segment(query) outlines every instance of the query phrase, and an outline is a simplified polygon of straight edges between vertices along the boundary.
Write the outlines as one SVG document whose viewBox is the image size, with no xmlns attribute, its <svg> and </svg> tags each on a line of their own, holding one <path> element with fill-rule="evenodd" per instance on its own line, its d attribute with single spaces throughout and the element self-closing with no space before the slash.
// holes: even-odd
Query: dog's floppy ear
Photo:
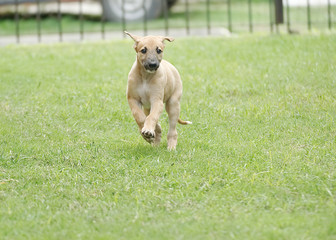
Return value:
<svg viewBox="0 0 336 240">
<path fill-rule="evenodd" d="M 173 42 L 175 39 L 171 37 L 162 37 L 162 42 L 164 42 L 166 40 L 170 42 Z"/>
<path fill-rule="evenodd" d="M 137 47 L 137 46 L 139 42 L 141 37 L 134 35 L 126 31 L 124 31 L 124 33 L 131 37 L 134 41 L 135 42 L 134 46 L 133 46 L 136 51 Z"/>
</svg>

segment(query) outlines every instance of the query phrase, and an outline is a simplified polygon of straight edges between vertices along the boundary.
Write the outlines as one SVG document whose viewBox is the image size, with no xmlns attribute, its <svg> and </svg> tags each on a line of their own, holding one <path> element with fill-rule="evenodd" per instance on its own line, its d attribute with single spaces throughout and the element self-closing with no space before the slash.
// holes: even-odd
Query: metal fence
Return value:
<svg viewBox="0 0 336 240">
<path fill-rule="evenodd" d="M 117 21 L 110 21 L 104 10 L 104 1 L 116 1 L 114 0 L 67 0 L 0 0 L 0 45 L 15 43 L 29 43 L 79 41 L 112 39 L 124 37 L 123 30 L 132 31 L 142 35 L 153 34 L 161 34 L 177 36 L 199 35 L 227 35 L 244 32 L 297 33 L 313 31 L 335 31 L 336 0 L 179 0 L 169 9 L 169 0 L 151 0 L 151 2 L 160 1 L 161 10 L 158 18 L 150 19 L 151 11 L 146 8 L 147 0 L 143 0 L 141 5 L 142 17 L 134 21 L 127 18 L 127 0 L 119 0 L 121 7 L 121 15 Z"/>
</svg>

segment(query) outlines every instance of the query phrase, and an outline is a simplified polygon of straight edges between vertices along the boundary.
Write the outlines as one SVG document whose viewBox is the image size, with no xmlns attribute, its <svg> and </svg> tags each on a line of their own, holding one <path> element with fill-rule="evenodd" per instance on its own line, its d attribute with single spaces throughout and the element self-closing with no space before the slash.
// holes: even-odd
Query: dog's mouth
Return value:
<svg viewBox="0 0 336 240">
<path fill-rule="evenodd" d="M 151 73 L 155 73 L 156 71 L 157 70 L 152 70 L 146 69 L 146 72 Z"/>
</svg>

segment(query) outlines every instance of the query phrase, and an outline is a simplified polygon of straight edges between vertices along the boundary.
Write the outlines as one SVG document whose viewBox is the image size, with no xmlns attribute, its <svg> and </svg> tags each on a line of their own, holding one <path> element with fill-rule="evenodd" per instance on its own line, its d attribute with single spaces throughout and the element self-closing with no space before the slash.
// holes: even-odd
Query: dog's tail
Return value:
<svg viewBox="0 0 336 240">
<path fill-rule="evenodd" d="M 183 125 L 188 125 L 193 123 L 189 121 L 184 121 L 179 118 L 178 120 L 178 124 L 179 123 Z"/>
</svg>

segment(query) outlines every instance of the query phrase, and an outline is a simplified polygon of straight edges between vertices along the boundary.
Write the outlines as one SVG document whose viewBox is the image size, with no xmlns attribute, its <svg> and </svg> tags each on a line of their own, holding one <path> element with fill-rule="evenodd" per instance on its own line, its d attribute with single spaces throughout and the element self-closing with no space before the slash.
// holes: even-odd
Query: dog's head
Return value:
<svg viewBox="0 0 336 240">
<path fill-rule="evenodd" d="M 152 73 L 156 72 L 160 65 L 160 63 L 163 57 L 164 43 L 165 39 L 166 40 L 170 42 L 174 41 L 174 39 L 169 37 L 157 36 L 149 36 L 141 37 L 133 35 L 125 31 L 125 33 L 131 37 L 134 41 L 135 42 L 134 47 L 135 50 L 137 54 L 137 60 L 144 68 L 147 72 Z"/>
</svg>

